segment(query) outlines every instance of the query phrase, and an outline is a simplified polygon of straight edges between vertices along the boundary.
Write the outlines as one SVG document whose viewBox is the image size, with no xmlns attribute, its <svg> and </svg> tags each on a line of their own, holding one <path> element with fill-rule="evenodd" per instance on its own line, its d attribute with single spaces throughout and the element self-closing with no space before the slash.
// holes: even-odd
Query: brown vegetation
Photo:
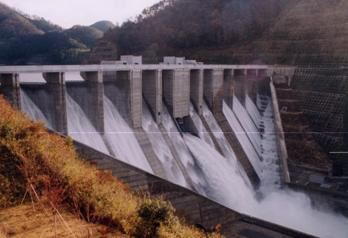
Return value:
<svg viewBox="0 0 348 238">
<path fill-rule="evenodd" d="M 40 237 L 51 238 L 64 238 L 68 237 L 83 238 L 101 237 L 110 238 L 112 237 L 125 238 L 129 237 L 116 232 L 105 226 L 96 224 L 88 223 L 80 219 L 68 211 L 61 209 L 59 216 L 51 207 L 43 207 L 38 204 L 33 204 L 34 208 L 31 204 L 4 209 L 0 211 L 0 238 L 36 238 Z"/>
<path fill-rule="evenodd" d="M 57 211 L 62 207 L 68 208 L 82 218 L 90 222 L 105 224 L 127 235 L 138 237 L 193 237 L 202 238 L 207 236 L 195 228 L 185 225 L 179 218 L 174 215 L 174 210 L 171 205 L 159 199 L 141 196 L 134 193 L 110 174 L 99 171 L 94 167 L 80 160 L 70 141 L 55 135 L 48 133 L 42 124 L 32 122 L 20 112 L 13 109 L 4 99 L 0 97 L 0 174 L 1 178 L 0 191 L 0 207 L 8 207 L 18 205 L 22 200 L 39 202 Z M 216 234 L 209 234 L 209 237 L 221 237 Z"/>
</svg>

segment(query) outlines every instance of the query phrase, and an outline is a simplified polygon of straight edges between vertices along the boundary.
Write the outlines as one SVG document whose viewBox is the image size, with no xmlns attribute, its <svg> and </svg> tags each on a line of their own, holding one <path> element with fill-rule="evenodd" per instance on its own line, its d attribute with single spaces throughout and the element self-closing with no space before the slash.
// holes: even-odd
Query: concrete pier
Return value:
<svg viewBox="0 0 348 238">
<path fill-rule="evenodd" d="M 163 93 L 165 102 L 169 108 L 170 112 L 174 118 L 183 118 L 189 116 L 190 94 L 190 74 L 189 70 L 185 69 L 177 69 L 175 70 L 163 70 L 162 76 L 163 84 Z"/>
<path fill-rule="evenodd" d="M 234 85 L 233 81 L 234 71 L 230 69 L 226 69 L 228 70 L 224 70 L 224 99 L 228 106 L 229 105 L 232 109 L 233 104 L 234 90 L 235 92 Z"/>
<path fill-rule="evenodd" d="M 142 71 L 137 69 L 135 69 L 130 71 L 129 70 L 130 88 L 130 114 L 131 124 L 133 128 L 138 128 L 142 127 L 142 99 L 143 101 L 142 92 Z"/>
<path fill-rule="evenodd" d="M 247 95 L 251 98 L 254 103 L 256 103 L 257 93 L 257 81 L 259 80 L 258 75 L 258 70 L 254 69 L 249 69 L 251 70 L 247 70 L 247 76 L 245 80 L 245 82 L 246 88 L 245 86 L 246 91 L 246 95 Z"/>
<path fill-rule="evenodd" d="M 225 72 L 221 69 L 211 69 L 213 70 L 207 69 L 209 70 L 204 70 L 204 96 L 206 100 L 208 105 L 213 113 L 222 112 L 222 107 L 224 91 L 223 86 L 224 80 L 224 76 L 223 72 Z"/>
<path fill-rule="evenodd" d="M 204 71 L 202 70 L 191 70 L 190 75 L 190 97 L 193 104 L 198 114 L 198 115 L 202 115 L 203 101 L 203 83 Z"/>
<path fill-rule="evenodd" d="M 162 89 L 163 91 L 162 82 L 162 71 L 158 70 L 146 70 L 142 72 L 143 88 L 143 95 L 146 102 L 150 108 L 150 110 L 157 123 L 160 124 L 162 120 L 162 101 L 163 103 L 162 96 L 163 98 Z"/>
<path fill-rule="evenodd" d="M 103 76 L 102 72 L 82 72 L 81 75 L 85 80 L 87 84 L 88 91 L 90 103 L 88 103 L 91 110 L 91 112 L 89 116 L 91 121 L 96 128 L 96 129 L 99 133 L 103 133 L 105 132 L 104 121 L 104 102 L 103 104 L 104 91 Z"/>
<path fill-rule="evenodd" d="M 46 81 L 48 90 L 53 99 L 54 105 L 54 119 L 55 117 L 54 124 L 54 129 L 58 132 L 62 134 L 67 135 L 68 131 L 67 119 L 66 100 L 65 94 L 66 90 L 65 80 L 64 75 L 65 74 L 60 72 L 56 72 L 54 73 L 44 73 L 44 78 Z"/>
<path fill-rule="evenodd" d="M 243 106 L 245 106 L 246 98 L 246 86 L 247 70 L 245 69 L 236 69 L 235 71 L 234 69 L 233 82 L 235 91 L 235 95 L 239 100 Z"/>
<path fill-rule="evenodd" d="M 133 129 L 142 128 L 142 99 L 143 101 L 142 92 L 142 71 L 137 69 L 132 69 L 134 70 L 129 70 L 113 72 L 109 72 L 106 74 L 104 74 L 104 82 L 113 84 L 117 86 L 120 90 L 123 90 L 126 95 L 124 102 L 118 102 L 117 93 L 113 91 L 107 91 L 106 94 L 111 100 L 116 105 L 124 104 L 122 108 L 118 108 L 121 114 L 126 117 L 125 119 Z"/>
<path fill-rule="evenodd" d="M 2 93 L 5 97 L 12 105 L 14 107 L 19 109 L 21 108 L 20 91 L 20 84 L 18 74 L 14 73 L 9 73 L 7 74 L 0 74 L 0 93 Z"/>
</svg>

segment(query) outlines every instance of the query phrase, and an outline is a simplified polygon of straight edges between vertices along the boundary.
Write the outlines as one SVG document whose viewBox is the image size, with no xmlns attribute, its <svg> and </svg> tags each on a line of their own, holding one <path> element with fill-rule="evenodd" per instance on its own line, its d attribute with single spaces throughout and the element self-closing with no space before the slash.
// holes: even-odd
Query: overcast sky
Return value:
<svg viewBox="0 0 348 238">
<path fill-rule="evenodd" d="M 141 13 L 144 8 L 148 7 L 160 0 L 0 0 L 2 2 L 12 7 L 19 9 L 27 14 L 40 16 L 45 18 L 56 24 L 66 28 L 79 24 L 80 25 L 90 25 L 100 20 L 108 20 L 114 23 L 120 23 Z"/>
</svg>

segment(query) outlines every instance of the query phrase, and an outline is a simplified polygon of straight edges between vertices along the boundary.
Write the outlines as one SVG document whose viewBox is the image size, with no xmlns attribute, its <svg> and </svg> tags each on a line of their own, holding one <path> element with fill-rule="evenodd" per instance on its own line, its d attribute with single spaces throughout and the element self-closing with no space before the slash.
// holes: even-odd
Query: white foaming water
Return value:
<svg viewBox="0 0 348 238">
<path fill-rule="evenodd" d="M 235 115 L 235 113 L 229 108 L 225 102 L 223 104 L 223 112 L 231 127 L 234 133 L 236 134 L 239 141 L 249 160 L 259 177 L 262 177 L 262 165 L 258 155 L 246 134 Z M 234 102 L 235 100 L 237 98 L 234 98 Z"/>
<path fill-rule="evenodd" d="M 163 137 L 163 136 L 157 124 L 154 120 L 148 107 L 145 102 L 143 104 L 143 121 L 142 125 L 150 141 L 155 153 L 160 160 L 165 170 L 167 176 L 169 180 L 185 187 L 189 187 L 180 169 Z"/>
<path fill-rule="evenodd" d="M 263 167 L 263 171 L 261 191 L 264 193 L 268 193 L 272 191 L 280 186 L 280 169 L 278 164 L 279 160 L 279 157 L 277 149 L 277 141 L 275 133 L 275 129 L 272 104 L 271 103 L 271 99 L 267 97 L 264 101 L 264 106 L 262 106 L 263 111 L 264 109 L 263 115 L 260 120 L 260 128 L 263 128 L 263 132 L 261 133 L 262 137 L 262 142 L 261 146 L 263 161 L 262 160 Z M 255 106 L 255 110 L 257 110 Z"/>
<path fill-rule="evenodd" d="M 272 118 L 273 114 L 271 104 L 267 105 L 267 101 L 259 102 L 261 108 L 263 102 L 265 109 L 264 115 L 262 119 L 265 129 L 264 137 L 262 143 L 264 160 L 260 165 L 267 170 L 261 174 L 262 184 L 261 191 L 265 196 L 260 202 L 253 197 L 250 201 L 240 204 L 240 207 L 233 207 L 233 204 L 227 204 L 228 206 L 232 205 L 231 208 L 262 219 L 316 236 L 331 238 L 329 237 L 345 238 L 348 233 L 348 220 L 342 216 L 330 211 L 320 211 L 313 208 L 310 198 L 307 195 L 289 190 L 280 190 L 275 184 L 279 177 L 276 173 L 277 166 L 275 161 L 278 155 L 275 152 L 275 140 L 272 127 L 274 127 Z M 223 110 L 231 126 L 235 127 L 238 123 L 231 109 L 224 103 Z M 246 140 L 241 133 L 237 135 L 246 144 Z M 248 146 L 244 145 L 244 149 L 248 155 L 248 149 L 251 145 Z M 250 198 L 250 196 L 245 196 L 244 199 Z M 224 186 L 230 186 L 228 184 Z"/>
<path fill-rule="evenodd" d="M 96 149 L 104 153 L 109 154 L 109 152 L 105 144 L 101 135 L 97 131 L 79 105 L 74 101 L 72 97 L 67 94 L 66 95 L 67 112 L 68 124 L 68 134 L 74 139 L 80 142 Z"/>
<path fill-rule="evenodd" d="M 184 139 L 189 148 L 197 160 L 199 165 L 209 179 L 207 181 L 208 183 L 207 196 L 221 203 L 233 208 L 244 207 L 248 206 L 247 202 L 253 199 L 253 193 L 245 183 L 242 177 L 236 172 L 235 165 L 232 161 L 226 159 L 204 141 L 190 134 L 186 133 L 184 135 Z"/>
<path fill-rule="evenodd" d="M 191 155 L 183 139 L 174 122 L 169 113 L 167 108 L 164 105 L 162 115 L 162 122 L 176 150 L 180 158 L 179 158 L 187 173 L 192 181 L 195 188 L 200 194 L 204 195 L 206 194 L 205 189 L 208 185 L 204 176 L 197 166 L 195 159 Z"/>
<path fill-rule="evenodd" d="M 254 193 L 250 187 L 246 186 L 240 174 L 235 172 L 234 166 L 225 159 L 216 151 L 202 140 L 186 133 L 184 136 L 186 143 L 194 155 L 199 161 L 198 163 L 206 175 L 209 176 L 207 195 L 211 198 L 235 210 L 281 225 L 285 226 L 317 236 L 331 238 L 329 237 L 345 238 L 348 233 L 348 220 L 341 216 L 331 214 L 333 213 L 319 211 L 312 208 L 311 201 L 306 195 L 286 190 L 278 190 L 266 195 L 264 199 L 259 201 L 255 198 Z"/>
<path fill-rule="evenodd" d="M 27 114 L 31 119 L 35 121 L 39 121 L 43 122 L 46 127 L 50 129 L 53 129 L 52 124 L 46 117 L 38 107 L 25 92 L 24 90 L 21 90 L 21 94 L 20 92 L 21 98 L 21 110 Z"/>
<path fill-rule="evenodd" d="M 104 96 L 104 110 L 105 132 L 105 138 L 113 154 L 119 159 L 123 161 L 146 171 L 153 173 L 153 172 L 136 138 L 132 129 L 128 125 L 110 99 Z"/>
<path fill-rule="evenodd" d="M 250 140 L 255 149 L 259 156 L 261 155 L 261 140 L 259 131 L 250 117 L 248 113 L 245 108 L 244 108 L 240 102 L 237 97 L 234 96 L 233 101 L 233 110 L 237 119 L 238 119 L 247 136 Z"/>
<path fill-rule="evenodd" d="M 199 116 L 196 112 L 192 103 L 190 105 L 190 114 L 191 118 L 195 125 L 198 131 L 198 136 L 202 139 L 208 144 L 214 148 L 215 147 L 214 143 L 209 134 L 207 130 L 204 126 Z"/>
<path fill-rule="evenodd" d="M 245 182 L 249 185 L 250 187 L 251 183 L 243 168 L 240 166 L 236 156 L 232 148 L 226 138 L 222 130 L 215 119 L 214 115 L 212 113 L 209 109 L 206 103 L 204 101 L 203 106 L 203 116 L 205 119 L 209 127 L 217 141 L 220 147 L 225 158 L 230 160 L 230 163 L 234 163 L 233 164 L 234 169 L 238 171 L 242 176 L 243 177 Z"/>
</svg>

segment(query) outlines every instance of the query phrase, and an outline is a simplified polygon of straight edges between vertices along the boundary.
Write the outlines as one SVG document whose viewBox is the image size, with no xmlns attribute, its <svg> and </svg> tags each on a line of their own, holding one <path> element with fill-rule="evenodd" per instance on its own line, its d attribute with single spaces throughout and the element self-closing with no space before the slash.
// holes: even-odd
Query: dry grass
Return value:
<svg viewBox="0 0 348 238">
<path fill-rule="evenodd" d="M 73 237 L 79 238 L 96 237 L 128 237 L 121 234 L 116 234 L 105 226 L 88 223 L 80 219 L 66 211 L 62 211 L 61 214 L 65 223 L 55 214 L 53 210 L 48 207 L 44 208 L 39 208 L 37 203 L 35 211 L 30 203 L 29 205 L 23 205 L 12 208 L 4 209 L 0 212 L 0 227 L 2 227 L 2 231 L 3 237 L 20 238 L 36 238 L 40 237 L 45 238 L 53 238 L 60 237 L 58 238 Z"/>
<path fill-rule="evenodd" d="M 94 167 L 84 162 L 80 159 L 70 141 L 48 133 L 42 124 L 32 122 L 20 112 L 11 108 L 7 102 L 0 97 L 0 207 L 7 207 L 17 205 L 25 198 L 29 201 L 35 201 L 55 209 L 62 207 L 69 207 L 72 212 L 78 214 L 84 219 L 90 222 L 105 224 L 127 235 L 138 237 L 175 237 L 206 238 L 207 236 L 195 228 L 186 225 L 174 215 L 174 210 L 168 203 L 152 198 L 145 198 L 135 194 L 110 174 L 99 171 Z M 217 234 L 209 234 L 209 237 L 221 237 Z"/>
</svg>

